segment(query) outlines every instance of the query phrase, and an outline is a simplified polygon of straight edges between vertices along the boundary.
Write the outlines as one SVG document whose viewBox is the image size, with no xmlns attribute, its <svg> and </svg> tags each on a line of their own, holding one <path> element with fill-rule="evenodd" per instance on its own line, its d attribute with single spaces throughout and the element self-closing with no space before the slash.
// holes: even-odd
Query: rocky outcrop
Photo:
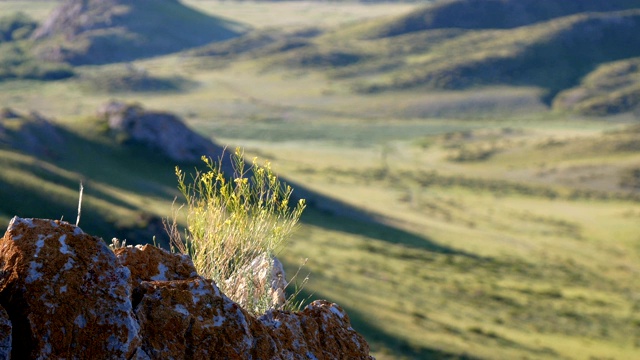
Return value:
<svg viewBox="0 0 640 360">
<path fill-rule="evenodd" d="M 153 359 L 183 359 L 187 358 L 206 359 L 210 358 L 229 359 L 279 359 L 276 343 L 263 326 L 239 306 L 223 295 L 212 282 L 202 279 L 194 279 L 172 282 L 143 282 L 142 287 L 144 293 L 137 308 L 136 313 L 144 333 L 143 350 Z"/>
<path fill-rule="evenodd" d="M 137 285 L 144 281 L 164 281 L 183 280 L 198 277 L 197 273 L 192 261 L 188 256 L 180 254 L 172 254 L 160 248 L 150 245 L 138 245 L 134 247 L 125 247 L 119 248 L 114 251 L 120 264 L 128 268 L 131 273 L 131 280 L 134 285 Z"/>
<path fill-rule="evenodd" d="M 23 219 L 14 217 L 0 243 L 0 303 L 8 315 L 0 309 L 0 359 L 9 354 L 15 359 L 43 358 L 156 359 L 371 359 L 367 343 L 350 325 L 349 317 L 338 305 L 323 301 L 316 301 L 300 312 L 270 311 L 257 319 L 220 292 L 215 283 L 197 275 L 190 259 L 149 245 L 116 249 L 114 254 L 102 241 L 65 222 L 37 219 Z"/>
<path fill-rule="evenodd" d="M 18 359 L 39 358 L 93 358 L 97 359 L 120 358 L 129 358 L 140 345 L 139 326 L 134 316 L 131 301 L 130 271 L 119 265 L 114 254 L 101 239 L 86 234 L 80 229 L 65 222 L 36 219 L 23 219 L 15 217 L 11 221 L 0 245 L 0 302 L 9 314 L 13 327 L 12 358 Z"/>
<path fill-rule="evenodd" d="M 271 311 L 262 316 L 260 320 L 268 329 L 276 341 L 282 359 L 372 359 L 368 354 L 368 345 L 364 339 L 354 331 L 350 324 L 350 319 L 344 310 L 336 304 L 321 300 L 316 300 L 299 313 L 295 313 L 283 311 Z"/>
<path fill-rule="evenodd" d="M 222 155 L 224 149 L 215 145 L 208 139 L 196 133 L 187 127 L 179 117 L 170 113 L 146 110 L 138 104 L 128 104 L 113 101 L 105 105 L 97 113 L 108 122 L 109 129 L 119 141 L 139 143 L 163 154 L 173 160 L 184 162 L 199 162 L 202 155 L 210 156 L 216 159 Z"/>
</svg>

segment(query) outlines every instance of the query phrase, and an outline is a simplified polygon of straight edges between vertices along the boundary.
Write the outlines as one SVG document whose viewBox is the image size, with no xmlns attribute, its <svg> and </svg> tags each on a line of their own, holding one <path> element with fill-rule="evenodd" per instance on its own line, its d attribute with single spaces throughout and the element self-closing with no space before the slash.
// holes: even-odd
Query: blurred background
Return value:
<svg viewBox="0 0 640 360">
<path fill-rule="evenodd" d="M 7 223 L 12 216 L 76 219 L 79 182 L 85 184 L 81 228 L 108 241 L 115 236 L 130 244 L 155 242 L 168 247 L 161 220 L 172 215 L 172 202 L 178 195 L 175 165 L 188 172 L 199 166 L 202 153 L 217 157 L 224 147 L 244 147 L 247 156 L 271 161 L 275 171 L 309 203 L 300 228 L 280 256 L 290 275 L 308 258 L 302 272 L 311 276 L 302 294 L 337 302 L 347 310 L 355 329 L 367 338 L 377 359 L 640 359 L 640 0 L 574 0 L 308 1 L 113 0 L 7 1 L 0 1 L 0 221 Z"/>
</svg>

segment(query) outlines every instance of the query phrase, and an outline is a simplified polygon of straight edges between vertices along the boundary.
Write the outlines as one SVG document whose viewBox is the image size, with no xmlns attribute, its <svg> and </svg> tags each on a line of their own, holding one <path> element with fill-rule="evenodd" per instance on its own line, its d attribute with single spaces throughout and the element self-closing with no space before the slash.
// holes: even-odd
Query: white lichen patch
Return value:
<svg viewBox="0 0 640 360">
<path fill-rule="evenodd" d="M 185 316 L 189 316 L 190 313 L 189 312 L 185 306 L 181 304 L 176 304 L 174 307 L 174 311 L 180 314 Z"/>
<path fill-rule="evenodd" d="M 36 250 L 34 256 L 35 257 L 37 258 L 38 257 L 41 250 L 44 246 L 45 244 L 45 240 L 49 237 L 41 234 L 40 235 L 39 233 L 38 238 L 35 244 L 36 246 Z"/>
<path fill-rule="evenodd" d="M 282 324 L 282 322 L 278 320 L 273 317 L 273 313 L 270 311 L 268 311 L 258 319 L 263 324 L 268 327 L 271 327 L 276 329 L 280 327 Z"/>
<path fill-rule="evenodd" d="M 43 346 L 41 350 L 40 355 L 38 358 L 48 358 L 49 356 L 52 352 L 52 344 L 48 342 L 46 342 Z"/>
<path fill-rule="evenodd" d="M 340 318 L 343 319 L 345 314 L 336 307 L 335 304 L 331 304 L 333 305 L 329 308 L 331 312 L 335 314 Z"/>
<path fill-rule="evenodd" d="M 205 286 L 205 282 L 203 281 L 197 281 L 199 282 L 195 282 L 198 286 L 194 286 L 192 282 L 190 285 L 190 289 L 192 296 L 192 297 L 194 304 L 196 304 L 200 301 L 200 297 L 210 294 L 210 292 Z"/>
<path fill-rule="evenodd" d="M 61 270 L 68 271 L 72 269 L 75 262 L 73 259 L 74 258 L 69 258 Z"/>
<path fill-rule="evenodd" d="M 73 233 L 75 235 L 80 235 L 84 234 L 83 230 L 79 227 L 76 226 Z"/>
<path fill-rule="evenodd" d="M 60 245 L 61 243 L 60 251 L 62 254 L 71 255 L 75 255 L 75 254 L 67 245 L 65 241 L 66 239 L 66 233 L 59 238 Z"/>
<path fill-rule="evenodd" d="M 166 273 L 168 269 L 166 265 L 162 263 L 161 262 L 158 266 L 158 274 L 152 277 L 151 276 L 151 280 L 156 281 L 167 281 L 166 274 Z"/>
<path fill-rule="evenodd" d="M 84 328 L 87 324 L 87 321 L 85 317 L 81 314 L 79 315 L 78 315 L 74 321 L 74 324 L 80 328 Z"/>
<path fill-rule="evenodd" d="M 65 293 L 67 290 L 67 285 L 63 285 L 65 286 L 61 286 L 59 290 L 60 293 Z"/>
<path fill-rule="evenodd" d="M 121 329 L 119 333 L 125 333 L 127 337 L 126 342 L 114 337 L 109 337 L 107 346 L 127 354 L 132 346 L 135 346 L 139 339 L 140 326 L 133 316 L 132 305 L 130 298 L 130 287 L 129 283 L 130 273 L 129 269 L 125 267 L 120 266 L 115 269 L 109 285 L 111 289 L 109 292 L 110 298 L 110 306 L 114 311 L 114 315 L 103 319 L 106 323 L 115 325 Z"/>
<path fill-rule="evenodd" d="M 56 308 L 56 304 L 49 302 L 44 302 L 44 305 L 50 309 L 52 309 Z"/>
<path fill-rule="evenodd" d="M 8 232 L 16 228 L 18 225 L 23 224 L 30 228 L 36 227 L 33 223 L 33 219 L 27 218 L 20 218 L 16 216 L 14 216 L 10 221 L 8 226 L 7 231 Z"/>
<path fill-rule="evenodd" d="M 226 317 L 217 315 L 213 317 L 213 325 L 214 327 L 218 327 L 222 326 L 226 319 Z"/>
<path fill-rule="evenodd" d="M 25 280 L 26 283 L 32 283 L 37 280 L 38 280 L 42 277 L 42 273 L 41 273 L 37 270 L 43 267 L 42 263 L 38 263 L 34 261 L 31 261 L 29 265 L 28 275 L 27 276 Z"/>
</svg>

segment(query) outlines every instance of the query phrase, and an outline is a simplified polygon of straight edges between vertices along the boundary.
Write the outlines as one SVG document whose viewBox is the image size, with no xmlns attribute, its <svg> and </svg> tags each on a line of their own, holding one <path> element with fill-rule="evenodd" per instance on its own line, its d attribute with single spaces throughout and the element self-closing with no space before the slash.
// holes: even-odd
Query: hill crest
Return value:
<svg viewBox="0 0 640 360">
<path fill-rule="evenodd" d="M 474 29 L 509 29 L 527 25 L 584 12 L 606 12 L 631 9 L 640 7 L 640 0 L 611 0 L 607 1 L 593 0 L 556 1 L 552 0 L 449 0 L 427 6 L 382 24 L 372 32 L 372 37 L 384 37 L 395 36 L 418 31 L 449 28 Z"/>
<path fill-rule="evenodd" d="M 217 41 L 227 40 L 240 34 L 245 29 L 239 24 L 206 15 L 175 0 L 137 0 L 67 0 L 61 4 L 33 34 L 32 39 L 38 42 L 37 50 L 38 56 L 42 59 L 53 61 L 64 61 L 75 65 L 90 64 L 100 64 L 125 61 L 171 53 Z"/>
</svg>

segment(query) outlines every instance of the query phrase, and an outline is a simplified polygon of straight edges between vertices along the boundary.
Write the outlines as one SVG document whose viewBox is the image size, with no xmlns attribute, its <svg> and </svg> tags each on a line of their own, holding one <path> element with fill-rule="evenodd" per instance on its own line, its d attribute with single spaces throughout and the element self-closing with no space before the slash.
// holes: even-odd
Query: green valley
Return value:
<svg viewBox="0 0 640 360">
<path fill-rule="evenodd" d="M 109 241 L 111 237 L 165 245 L 161 218 L 170 216 L 177 189 L 174 166 L 190 172 L 198 164 L 176 163 L 143 146 L 124 142 L 109 132 L 97 109 L 114 99 L 178 115 L 195 131 L 223 146 L 244 148 L 247 156 L 271 161 L 276 172 L 309 202 L 298 231 L 280 256 L 289 275 L 308 259 L 301 271 L 311 275 L 302 295 L 335 301 L 346 309 L 356 330 L 366 338 L 376 359 L 640 359 L 640 98 L 638 92 L 640 2 L 616 1 L 601 9 L 598 1 L 584 1 L 584 7 L 554 7 L 551 0 L 540 8 L 528 0 L 497 1 L 516 8 L 490 8 L 498 14 L 529 10 L 513 23 L 497 25 L 495 20 L 464 26 L 451 21 L 446 5 L 465 10 L 463 20 L 475 17 L 479 1 L 459 0 L 416 3 L 390 2 L 231 2 L 184 0 L 185 14 L 226 27 L 222 37 L 140 57 L 136 52 L 97 62 L 55 63 L 73 73 L 55 80 L 12 76 L 0 80 L 0 156 L 0 220 L 6 224 L 12 216 L 76 220 L 79 182 L 85 189 L 80 227 Z M 1 1 L 0 14 L 22 11 L 41 24 L 58 1 Z M 24 57 L 41 65 L 35 51 L 45 45 L 29 38 L 0 45 L 24 49 Z"/>
</svg>

